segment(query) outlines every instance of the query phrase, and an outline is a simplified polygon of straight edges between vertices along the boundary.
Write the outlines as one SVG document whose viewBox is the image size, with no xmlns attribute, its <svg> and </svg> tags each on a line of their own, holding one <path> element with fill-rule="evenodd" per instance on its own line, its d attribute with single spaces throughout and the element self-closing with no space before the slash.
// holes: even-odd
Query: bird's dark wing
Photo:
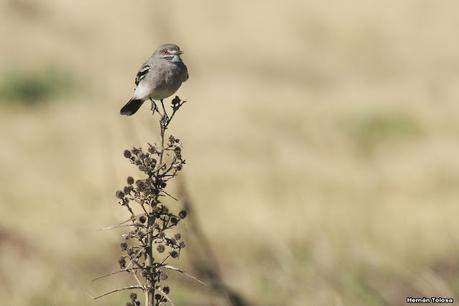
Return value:
<svg viewBox="0 0 459 306">
<path fill-rule="evenodd" d="M 142 66 L 138 72 L 135 79 L 135 84 L 137 87 L 140 82 L 151 69 L 151 66 L 150 66 L 146 64 Z"/>
</svg>

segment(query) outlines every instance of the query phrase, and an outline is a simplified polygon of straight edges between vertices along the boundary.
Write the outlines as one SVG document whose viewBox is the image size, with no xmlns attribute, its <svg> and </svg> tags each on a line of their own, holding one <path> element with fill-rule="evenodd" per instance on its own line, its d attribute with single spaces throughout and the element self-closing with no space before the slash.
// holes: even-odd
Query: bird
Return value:
<svg viewBox="0 0 459 306">
<path fill-rule="evenodd" d="M 154 100 L 160 100 L 162 105 L 164 99 L 174 94 L 180 87 L 182 83 L 188 80 L 189 76 L 187 67 L 183 62 L 181 58 L 182 51 L 176 44 L 169 43 L 160 45 L 138 70 L 135 80 L 135 89 L 132 98 L 121 108 L 120 113 L 122 115 L 130 116 L 136 113 L 145 101 L 148 99 L 152 100 L 152 110 L 158 110 Z"/>
</svg>

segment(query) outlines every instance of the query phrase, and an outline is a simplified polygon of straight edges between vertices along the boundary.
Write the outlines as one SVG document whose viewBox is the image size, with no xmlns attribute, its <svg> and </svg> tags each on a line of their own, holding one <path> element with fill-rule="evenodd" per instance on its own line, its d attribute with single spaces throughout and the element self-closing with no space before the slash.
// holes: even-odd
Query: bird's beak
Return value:
<svg viewBox="0 0 459 306">
<path fill-rule="evenodd" d="M 170 53 L 174 55 L 179 55 L 183 54 L 183 51 L 179 50 L 178 51 L 174 51 Z"/>
</svg>

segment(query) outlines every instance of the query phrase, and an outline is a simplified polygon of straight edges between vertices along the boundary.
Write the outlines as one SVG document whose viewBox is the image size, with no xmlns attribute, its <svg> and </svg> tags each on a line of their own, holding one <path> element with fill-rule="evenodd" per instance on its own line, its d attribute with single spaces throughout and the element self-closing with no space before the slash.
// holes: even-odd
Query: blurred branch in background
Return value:
<svg viewBox="0 0 459 306">
<path fill-rule="evenodd" d="M 237 292 L 226 285 L 216 256 L 212 249 L 210 242 L 203 230 L 197 216 L 196 208 L 187 190 L 185 180 L 182 175 L 177 179 L 178 187 L 178 192 L 183 203 L 183 209 L 188 212 L 188 219 L 187 223 L 190 229 L 190 233 L 188 238 L 189 242 L 189 255 L 192 267 L 199 276 L 202 279 L 208 284 L 215 293 L 223 298 L 232 306 L 248 306 L 252 305 L 238 292 Z"/>
</svg>

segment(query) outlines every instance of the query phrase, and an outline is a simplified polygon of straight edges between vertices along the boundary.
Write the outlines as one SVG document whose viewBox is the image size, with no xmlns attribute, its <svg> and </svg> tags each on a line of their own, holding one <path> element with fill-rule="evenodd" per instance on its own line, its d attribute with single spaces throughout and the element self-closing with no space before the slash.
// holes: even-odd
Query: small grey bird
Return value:
<svg viewBox="0 0 459 306">
<path fill-rule="evenodd" d="M 151 57 L 146 60 L 137 73 L 135 80 L 135 89 L 133 97 L 120 109 L 120 114 L 130 116 L 137 112 L 146 99 L 155 100 L 162 100 L 172 95 L 178 90 L 182 83 L 186 81 L 189 77 L 187 69 L 180 56 L 183 53 L 177 45 L 173 44 L 163 44 L 153 53 Z M 156 109 L 156 103 L 152 106 Z"/>
</svg>

